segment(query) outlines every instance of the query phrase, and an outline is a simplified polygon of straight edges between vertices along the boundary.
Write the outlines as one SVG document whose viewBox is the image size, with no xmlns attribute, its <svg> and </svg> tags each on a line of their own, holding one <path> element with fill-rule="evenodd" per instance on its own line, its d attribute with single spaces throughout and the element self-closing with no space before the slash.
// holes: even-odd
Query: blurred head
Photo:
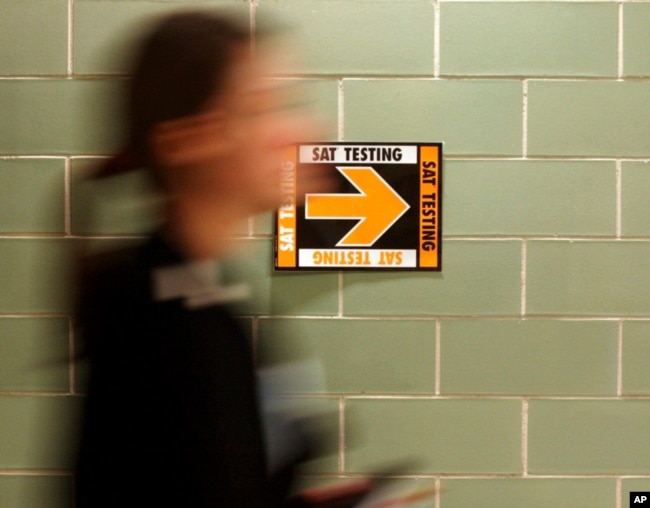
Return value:
<svg viewBox="0 0 650 508">
<path fill-rule="evenodd" d="M 163 19 L 144 40 L 135 57 L 127 100 L 127 121 L 129 148 L 140 163 L 149 165 L 156 162 L 152 152 L 150 132 L 159 123 L 190 116 L 202 111 L 219 91 L 224 88 L 227 76 L 236 59 L 248 49 L 249 35 L 247 30 L 233 21 L 204 13 L 197 12 L 175 14 Z"/>
<path fill-rule="evenodd" d="M 304 119 L 285 107 L 287 93 L 281 81 L 267 78 L 273 71 L 274 55 L 259 46 L 253 59 L 248 29 L 229 19 L 202 12 L 174 14 L 162 20 L 147 37 L 135 59 L 127 104 L 128 154 L 136 164 L 149 168 L 164 193 L 169 196 L 188 196 L 235 201 L 248 213 L 256 213 L 277 207 L 279 196 L 279 169 L 285 148 L 295 142 L 309 130 Z"/>
</svg>

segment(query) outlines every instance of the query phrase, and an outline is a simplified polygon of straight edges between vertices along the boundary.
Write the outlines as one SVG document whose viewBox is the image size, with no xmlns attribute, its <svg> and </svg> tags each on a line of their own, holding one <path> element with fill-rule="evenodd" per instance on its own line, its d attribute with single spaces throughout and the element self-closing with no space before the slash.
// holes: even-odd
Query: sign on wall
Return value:
<svg viewBox="0 0 650 508">
<path fill-rule="evenodd" d="M 274 235 L 275 270 L 441 270 L 441 201 L 442 143 L 306 143 L 294 146 L 287 150 L 282 169 L 282 203 L 277 212 Z M 300 179 L 316 168 L 330 170 L 339 188 L 329 193 L 299 195 Z"/>
</svg>

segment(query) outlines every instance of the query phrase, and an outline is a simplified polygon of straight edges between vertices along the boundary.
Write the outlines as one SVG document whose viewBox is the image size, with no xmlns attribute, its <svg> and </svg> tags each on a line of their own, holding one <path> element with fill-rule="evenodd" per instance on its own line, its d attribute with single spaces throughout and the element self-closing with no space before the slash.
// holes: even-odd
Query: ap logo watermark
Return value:
<svg viewBox="0 0 650 508">
<path fill-rule="evenodd" d="M 650 492 L 630 492 L 630 507 L 641 507 L 650 506 Z"/>
</svg>

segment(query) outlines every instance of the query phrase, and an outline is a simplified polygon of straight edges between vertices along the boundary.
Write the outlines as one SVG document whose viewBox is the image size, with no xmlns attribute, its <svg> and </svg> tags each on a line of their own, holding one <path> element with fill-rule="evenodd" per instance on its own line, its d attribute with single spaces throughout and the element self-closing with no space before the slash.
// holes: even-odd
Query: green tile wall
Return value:
<svg viewBox="0 0 650 508">
<path fill-rule="evenodd" d="M 616 6 L 612 4 L 596 4 L 582 5 L 571 3 L 532 2 L 514 3 L 484 2 L 474 3 L 453 2 L 441 4 L 441 74 L 449 75 L 596 76 L 615 77 L 617 68 L 617 17 Z"/>
<path fill-rule="evenodd" d="M 647 423 L 650 416 L 650 402 L 646 400 L 536 400 L 530 402 L 528 438 L 528 464 L 530 473 L 548 474 L 645 474 L 650 466 L 650 458 L 644 445 L 647 434 Z"/>
<path fill-rule="evenodd" d="M 0 119 L 0 155 L 46 155 L 57 154 L 70 155 L 82 153 L 109 153 L 115 150 L 119 142 L 119 135 L 116 128 L 116 115 L 120 107 L 118 98 L 123 85 L 121 81 L 86 79 L 67 80 L 59 79 L 28 79 L 24 80 L 0 80 L 0 107 L 3 113 Z"/>
<path fill-rule="evenodd" d="M 476 315 L 493 315 L 516 314 L 520 311 L 521 261 L 521 243 L 517 241 L 449 240 L 444 243 L 444 264 L 442 272 L 385 274 L 345 273 L 342 300 L 345 315 L 400 316 L 419 315 L 426 316 L 471 314 Z"/>
<path fill-rule="evenodd" d="M 0 390 L 22 392 L 68 392 L 70 388 L 70 375 L 69 362 L 71 353 L 69 339 L 70 332 L 68 320 L 63 318 L 2 318 L 0 322 Z"/>
<path fill-rule="evenodd" d="M 452 320 L 441 323 L 441 356 L 444 360 L 441 373 L 441 394 L 512 394 L 545 395 L 616 395 L 617 385 L 617 370 L 611 359 L 617 355 L 618 330 L 616 323 L 587 321 L 515 320 Z"/>
<path fill-rule="evenodd" d="M 12 160 L 0 160 L 0 186 L 4 196 L 0 202 L 0 231 L 4 233 L 65 233 L 65 163 L 63 159 L 14 159 Z"/>
<path fill-rule="evenodd" d="M 68 37 L 67 17 L 68 19 L 68 0 L 36 0 L 27 2 L 20 0 L 4 0 L 0 6 L 0 76 L 15 75 L 33 75 L 66 74 L 68 69 L 67 55 Z"/>
<path fill-rule="evenodd" d="M 579 236 L 614 235 L 616 226 L 616 164 L 610 161 L 601 161 L 515 160 L 496 161 L 492 160 L 450 160 L 445 167 L 443 196 L 444 202 L 444 230 L 447 235 L 563 235 Z M 634 204 L 640 202 L 643 187 L 635 180 L 630 182 L 631 192 L 636 192 L 640 197 Z"/>
<path fill-rule="evenodd" d="M 313 389 L 320 392 L 360 394 L 395 393 L 435 393 L 435 322 L 428 320 L 359 320 L 337 319 L 287 320 L 272 319 L 260 321 L 260 335 L 264 337 L 263 348 L 269 351 L 288 351 L 285 360 L 295 357 L 293 361 L 313 359 L 323 366 L 326 378 L 325 386 Z"/>
<path fill-rule="evenodd" d="M 579 241 L 565 240 L 550 241 L 534 240 L 528 243 L 527 254 L 527 309 L 531 314 L 594 316 L 643 316 L 648 314 L 647 302 L 650 297 L 650 243 L 643 241 L 622 241 L 592 240 Z"/>
<path fill-rule="evenodd" d="M 647 395 L 650 391 L 650 369 L 648 369 L 648 360 L 650 353 L 650 343 L 647 339 L 650 328 L 650 322 L 644 321 L 627 321 L 623 327 L 622 352 L 623 375 L 622 384 L 623 393 L 629 395 Z"/>
<path fill-rule="evenodd" d="M 156 206 L 138 175 L 90 187 L 79 178 L 121 145 L 119 114 L 130 42 L 150 17 L 184 7 L 228 12 L 253 25 L 282 21 L 301 57 L 269 76 L 297 86 L 296 103 L 320 114 L 322 140 L 444 142 L 442 270 L 438 273 L 272 273 L 272 217 L 267 213 L 238 228 L 241 249 L 227 267 L 227 279 L 247 279 L 255 298 L 239 310 L 253 334 L 257 362 L 263 365 L 309 359 L 326 378 L 287 387 L 286 402 L 306 410 L 325 411 L 322 421 L 328 435 L 327 456 L 304 467 L 304 483 L 320 483 L 359 474 L 393 474 L 405 491 L 425 493 L 413 508 L 516 507 L 625 508 L 630 490 L 650 490 L 650 455 L 645 444 L 650 426 L 650 157 L 650 1 L 598 0 L 1 0 L 0 5 L 0 508 L 71 508 L 73 446 L 86 371 L 68 361 L 76 346 L 71 324 L 71 278 L 79 247 L 102 248 L 124 242 L 153 226 Z"/>
<path fill-rule="evenodd" d="M 73 478 L 69 475 L 47 476 L 6 475 L 8 476 L 0 476 L 0 507 L 5 508 L 67 508 L 72 504 Z"/>
<path fill-rule="evenodd" d="M 630 161 L 622 163 L 622 187 L 621 191 L 622 197 L 621 201 L 622 217 L 621 232 L 623 236 L 636 237 L 647 237 L 650 232 L 650 213 L 647 213 L 649 204 L 645 198 L 650 185 L 649 172 L 647 171 L 650 167 L 647 161 L 643 162 Z"/>
<path fill-rule="evenodd" d="M 528 154 L 538 156 L 562 156 L 647 157 L 650 153 L 646 133 L 650 125 L 650 88 L 645 81 L 586 80 L 578 81 L 559 80 L 555 81 L 533 81 L 528 86 Z"/>
<path fill-rule="evenodd" d="M 432 3 L 426 0 L 403 0 L 399 2 L 368 0 L 347 1 L 343 0 L 261 0 L 257 9 L 258 18 L 263 22 L 269 17 L 282 20 L 295 31 L 296 43 L 305 51 L 297 71 L 308 74 L 418 74 L 433 73 L 434 10 Z"/>
<path fill-rule="evenodd" d="M 70 295 L 72 272 L 73 243 L 60 239 L 48 239 L 0 238 L 0 288 L 7 288 L 0 292 L 0 307 L 3 313 L 57 313 L 70 311 Z"/>
<path fill-rule="evenodd" d="M 380 471 L 394 463 L 404 462 L 403 471 L 414 473 L 473 473 L 514 474 L 521 472 L 521 404 L 515 400 L 355 400 L 348 401 L 346 408 L 360 429 L 347 445 L 349 450 L 346 456 L 346 471 L 358 473 L 363 472 Z"/>
<path fill-rule="evenodd" d="M 136 35 L 151 19 L 185 7 L 210 10 L 220 9 L 235 13 L 247 21 L 249 9 L 247 3 L 237 0 L 205 1 L 207 0 L 192 1 L 188 7 L 188 1 L 176 0 L 161 1 L 149 0 L 142 1 L 122 0 L 76 0 L 74 4 L 75 27 L 74 34 L 74 72 L 82 74 L 124 74 L 128 72 L 130 50 L 137 41 Z"/>
<path fill-rule="evenodd" d="M 23 395 L 0 395 L 0 470 L 10 470 L 49 469 L 58 471 L 69 470 L 74 463 L 74 453 L 75 437 L 78 433 L 79 423 L 79 397 Z"/>
<path fill-rule="evenodd" d="M 624 56 L 624 71 L 626 76 L 642 76 L 647 77 L 650 73 L 650 64 L 644 56 L 648 51 L 650 42 L 647 37 L 647 27 L 650 22 L 650 6 L 646 3 L 629 3 L 624 5 L 624 44 L 623 48 Z"/>
<path fill-rule="evenodd" d="M 616 494 L 616 486 L 614 481 L 610 479 L 527 479 L 523 480 L 505 479 L 481 479 L 477 480 L 451 479 L 442 482 L 442 505 L 446 508 L 466 508 L 476 502 L 476 498 L 480 497 L 481 506 L 485 508 L 496 508 L 525 506 L 529 508 L 540 508 L 568 506 L 567 501 L 577 508 L 610 508 L 615 506 Z"/>
<path fill-rule="evenodd" d="M 345 140 L 356 141 L 371 139 L 381 141 L 423 141 L 444 140 L 446 154 L 503 155 L 510 156 L 522 154 L 522 83 L 512 80 L 496 80 L 492 81 L 474 80 L 390 79 L 345 79 L 343 83 L 344 91 L 344 126 Z"/>
</svg>

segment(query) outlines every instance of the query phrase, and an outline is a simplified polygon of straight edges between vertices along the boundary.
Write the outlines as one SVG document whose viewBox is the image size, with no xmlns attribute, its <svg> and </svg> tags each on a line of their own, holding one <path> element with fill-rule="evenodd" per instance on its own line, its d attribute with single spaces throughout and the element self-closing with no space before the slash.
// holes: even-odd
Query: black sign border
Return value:
<svg viewBox="0 0 650 508">
<path fill-rule="evenodd" d="M 315 266 L 303 267 L 298 265 L 297 230 L 296 231 L 296 252 L 294 253 L 296 266 L 292 267 L 278 267 L 278 227 L 279 215 L 277 209 L 274 213 L 273 230 L 273 250 L 274 254 L 273 267 L 274 272 L 381 272 L 441 272 L 443 257 L 443 187 L 444 173 L 443 169 L 444 163 L 443 142 L 365 142 L 355 141 L 351 142 L 343 141 L 305 141 L 295 144 L 296 158 L 299 159 L 299 148 L 304 145 L 335 146 L 415 146 L 419 148 L 425 146 L 437 147 L 439 151 L 439 161 L 437 180 L 438 191 L 437 224 L 438 237 L 437 256 L 438 262 L 436 267 L 401 267 L 391 266 L 384 268 L 373 266 L 366 267 L 357 265 L 349 267 L 333 266 L 313 267 Z M 340 250 L 369 251 L 378 249 L 359 248 L 339 249 Z M 416 250 L 416 265 L 420 260 L 420 249 Z M 419 169 L 421 164 L 420 151 L 418 148 L 418 157 L 417 164 Z M 352 164 L 363 165 L 364 161 Z"/>
</svg>

